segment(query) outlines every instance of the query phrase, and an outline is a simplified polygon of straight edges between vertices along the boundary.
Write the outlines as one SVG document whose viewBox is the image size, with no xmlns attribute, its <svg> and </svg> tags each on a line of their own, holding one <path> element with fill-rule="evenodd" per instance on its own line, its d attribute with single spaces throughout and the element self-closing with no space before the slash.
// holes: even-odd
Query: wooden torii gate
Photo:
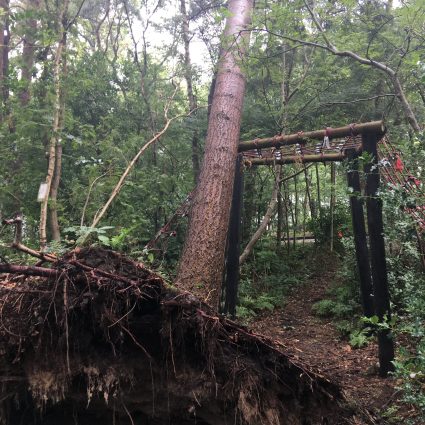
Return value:
<svg viewBox="0 0 425 425">
<path fill-rule="evenodd" d="M 226 273 L 226 300 L 224 308 L 225 312 L 235 316 L 236 309 L 237 291 L 239 278 L 240 230 L 241 223 L 243 164 L 249 166 L 339 161 L 350 160 L 352 165 L 347 174 L 347 183 L 352 189 L 350 200 L 357 264 L 359 270 L 361 299 L 365 316 L 370 317 L 376 315 L 379 319 L 378 336 L 380 375 L 385 377 L 388 372 L 394 370 L 394 343 L 389 323 L 391 315 L 383 231 L 382 202 L 379 196 L 380 176 L 378 161 L 377 145 L 387 131 L 382 120 L 359 124 L 352 124 L 344 127 L 305 132 L 288 135 L 278 135 L 273 137 L 240 142 L 238 162 L 236 169 L 231 215 L 229 225 Z M 367 151 L 371 161 L 366 163 L 364 169 L 366 177 L 365 193 L 369 242 L 368 246 L 363 204 L 358 166 L 358 156 Z"/>
</svg>

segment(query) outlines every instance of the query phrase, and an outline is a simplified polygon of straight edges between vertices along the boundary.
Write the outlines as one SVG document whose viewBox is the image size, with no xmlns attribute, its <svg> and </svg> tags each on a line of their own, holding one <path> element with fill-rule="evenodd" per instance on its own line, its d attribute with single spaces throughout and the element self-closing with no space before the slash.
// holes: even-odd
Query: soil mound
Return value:
<svg viewBox="0 0 425 425">
<path fill-rule="evenodd" d="M 200 425 L 231 424 L 257 425 L 262 424 L 333 424 L 356 423 L 351 411 L 345 407 L 339 387 L 318 374 L 294 363 L 271 340 L 251 332 L 234 322 L 219 316 L 208 306 L 189 293 L 178 291 L 145 267 L 115 252 L 97 248 L 73 250 L 52 266 L 51 272 L 39 272 L 44 276 L 5 275 L 0 284 L 0 423 L 9 425 L 26 424 L 103 424 L 196 424 Z M 33 267 L 27 274 L 38 272 Z"/>
</svg>

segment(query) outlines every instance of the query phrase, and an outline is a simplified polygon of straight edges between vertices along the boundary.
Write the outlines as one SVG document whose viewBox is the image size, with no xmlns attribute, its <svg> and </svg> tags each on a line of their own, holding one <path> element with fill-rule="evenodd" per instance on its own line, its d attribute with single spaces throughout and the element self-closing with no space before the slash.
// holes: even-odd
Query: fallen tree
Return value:
<svg viewBox="0 0 425 425">
<path fill-rule="evenodd" d="M 180 291 L 170 286 L 157 274 L 117 253 L 97 248 L 71 251 L 53 265 L 50 273 L 30 273 L 40 268 L 30 268 L 22 275 L 24 267 L 3 269 L 16 274 L 3 275 L 0 287 L 0 424 L 7 424 L 157 424 L 323 424 L 354 423 L 353 413 L 344 404 L 344 398 L 339 388 L 324 377 L 291 360 L 275 343 L 215 313 L 210 307 L 189 293 Z"/>
</svg>

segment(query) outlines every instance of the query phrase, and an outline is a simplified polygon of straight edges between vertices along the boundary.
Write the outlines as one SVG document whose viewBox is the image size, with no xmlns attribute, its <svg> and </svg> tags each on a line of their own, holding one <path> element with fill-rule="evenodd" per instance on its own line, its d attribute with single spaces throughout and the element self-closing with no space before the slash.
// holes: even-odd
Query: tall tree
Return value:
<svg viewBox="0 0 425 425">
<path fill-rule="evenodd" d="M 65 0 L 61 6 L 59 6 L 57 23 L 58 27 L 58 35 L 59 37 L 55 53 L 54 74 L 54 87 L 55 91 L 54 108 L 54 114 L 52 132 L 49 142 L 48 161 L 48 168 L 45 183 L 45 187 L 44 198 L 41 203 L 40 222 L 39 230 L 40 240 L 40 248 L 45 249 L 47 242 L 47 227 L 46 229 L 49 201 L 51 197 L 52 183 L 54 190 L 59 183 L 61 167 L 61 143 L 60 131 L 62 123 L 63 111 L 63 87 L 62 83 L 63 71 L 63 59 L 65 54 L 66 46 L 67 25 L 65 17 L 68 11 L 69 0 Z M 54 232 L 54 237 L 59 240 L 59 227 L 57 222 L 51 222 Z M 56 203 L 56 199 L 54 199 L 54 204 Z"/>
<path fill-rule="evenodd" d="M 191 213 L 188 231 L 176 281 L 178 285 L 196 293 L 213 306 L 218 307 L 226 241 L 232 195 L 233 181 L 236 161 L 245 86 L 245 79 L 239 61 L 244 56 L 249 40 L 249 33 L 246 28 L 250 23 L 253 4 L 252 0 L 230 0 L 228 4 L 228 17 L 226 23 L 210 115 L 203 163 Z"/>
<path fill-rule="evenodd" d="M 6 114 L 6 104 L 8 100 L 9 96 L 9 91 L 7 79 L 8 75 L 9 61 L 9 42 L 10 38 L 9 29 L 9 0 L 0 0 L 0 47 L 0 88 L 1 92 L 0 94 L 2 102 L 1 103 L 1 109 L 0 113 L 2 120 Z"/>
<path fill-rule="evenodd" d="M 189 19 L 186 10 L 186 0 L 181 0 L 180 9 L 182 16 L 182 36 L 184 44 L 184 76 L 186 81 L 189 107 L 189 112 L 191 113 L 197 109 L 197 102 L 193 88 L 193 75 L 190 51 L 190 38 Z M 195 185 L 198 179 L 200 166 L 199 162 L 199 136 L 198 131 L 195 127 L 192 137 L 192 164 L 194 175 Z"/>
<path fill-rule="evenodd" d="M 26 0 L 25 4 L 26 10 L 30 17 L 25 22 L 25 32 L 23 40 L 22 61 L 21 83 L 22 87 L 21 91 L 19 95 L 21 104 L 23 106 L 27 105 L 30 99 L 30 85 L 32 77 L 34 62 L 34 56 L 36 47 L 35 40 L 37 29 L 37 21 L 33 15 L 40 6 L 40 0 Z"/>
</svg>

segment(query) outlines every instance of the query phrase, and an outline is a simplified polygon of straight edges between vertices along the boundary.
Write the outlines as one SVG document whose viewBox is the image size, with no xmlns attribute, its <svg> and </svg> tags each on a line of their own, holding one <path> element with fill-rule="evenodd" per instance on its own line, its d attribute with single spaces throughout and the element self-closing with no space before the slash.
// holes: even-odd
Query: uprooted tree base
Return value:
<svg viewBox="0 0 425 425">
<path fill-rule="evenodd" d="M 338 387 L 321 376 L 295 364 L 270 341 L 222 317 L 217 317 L 209 307 L 190 294 L 177 291 L 144 267 L 116 253 L 97 248 L 71 252 L 52 266 L 59 273 L 51 277 L 41 277 L 8 275 L 0 284 L 0 424 L 165 424 L 328 424 L 351 423 L 354 415 L 346 408 Z"/>
</svg>

